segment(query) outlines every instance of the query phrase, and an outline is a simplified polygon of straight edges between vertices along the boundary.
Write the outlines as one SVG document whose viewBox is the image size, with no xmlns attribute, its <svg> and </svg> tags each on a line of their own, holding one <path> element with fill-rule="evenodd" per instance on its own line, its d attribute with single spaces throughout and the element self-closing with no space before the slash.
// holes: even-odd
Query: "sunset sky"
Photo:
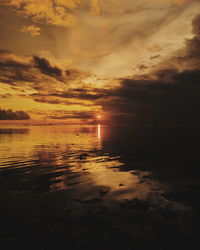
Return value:
<svg viewBox="0 0 200 250">
<path fill-rule="evenodd" d="M 28 114 L 33 122 L 74 123 L 95 123 L 98 119 L 108 123 L 161 122 L 165 123 L 194 122 L 200 121 L 199 115 L 200 97 L 200 0 L 194 0 L 0 0 L 0 107 L 6 113 L 9 108 L 14 111 L 22 111 Z M 9 119 L 9 113 L 7 116 L 0 110 L 0 120 Z M 20 112 L 14 119 L 23 119 Z"/>
</svg>

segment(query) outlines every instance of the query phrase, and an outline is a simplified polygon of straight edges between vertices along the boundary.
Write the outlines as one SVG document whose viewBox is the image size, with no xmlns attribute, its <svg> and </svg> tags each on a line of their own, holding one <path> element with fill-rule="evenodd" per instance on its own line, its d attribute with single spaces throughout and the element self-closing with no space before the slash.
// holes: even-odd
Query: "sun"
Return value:
<svg viewBox="0 0 200 250">
<path fill-rule="evenodd" d="M 97 116 L 97 119 L 101 119 L 102 117 L 99 113 Z"/>
</svg>

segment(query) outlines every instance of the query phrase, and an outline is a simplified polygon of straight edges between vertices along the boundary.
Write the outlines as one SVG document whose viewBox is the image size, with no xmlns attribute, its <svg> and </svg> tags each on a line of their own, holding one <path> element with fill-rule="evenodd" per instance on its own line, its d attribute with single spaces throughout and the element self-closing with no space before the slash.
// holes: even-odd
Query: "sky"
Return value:
<svg viewBox="0 0 200 250">
<path fill-rule="evenodd" d="M 200 92 L 200 0 L 42 0 L 0 0 L 0 120 L 22 121 L 30 119 L 32 123 L 67 123 L 71 124 L 118 123 L 135 123 L 139 122 L 152 123 L 199 123 Z"/>
</svg>

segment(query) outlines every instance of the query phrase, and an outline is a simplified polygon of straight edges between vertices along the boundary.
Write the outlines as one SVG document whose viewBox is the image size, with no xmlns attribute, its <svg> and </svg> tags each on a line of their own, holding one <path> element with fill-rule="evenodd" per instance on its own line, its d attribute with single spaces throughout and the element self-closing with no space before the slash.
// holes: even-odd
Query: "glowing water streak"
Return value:
<svg viewBox="0 0 200 250">
<path fill-rule="evenodd" d="M 101 126 L 102 125 L 98 124 L 98 139 L 101 139 Z"/>
</svg>

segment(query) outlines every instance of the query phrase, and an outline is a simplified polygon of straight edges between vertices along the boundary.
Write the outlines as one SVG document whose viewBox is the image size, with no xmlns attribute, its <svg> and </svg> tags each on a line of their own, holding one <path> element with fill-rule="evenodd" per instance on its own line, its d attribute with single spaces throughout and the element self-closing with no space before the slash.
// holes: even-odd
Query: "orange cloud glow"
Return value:
<svg viewBox="0 0 200 250">
<path fill-rule="evenodd" d="M 166 109 L 166 113 L 170 113 L 167 100 L 172 99 L 173 105 L 178 107 L 175 87 L 186 96 L 187 82 L 180 86 L 180 82 L 184 82 L 183 76 L 193 80 L 194 86 L 198 77 L 199 59 L 199 21 L 198 16 L 200 9 L 200 1 L 174 0 L 69 0 L 0 0 L 0 40 L 1 44 L 0 53 L 0 108 L 4 110 L 23 111 L 30 115 L 32 119 L 41 120 L 72 121 L 94 123 L 101 119 L 102 123 L 109 120 L 128 121 L 136 119 L 157 119 L 156 116 L 161 117 L 157 100 Z M 182 106 L 186 105 L 183 100 L 190 100 L 185 96 L 182 100 Z"/>
</svg>

